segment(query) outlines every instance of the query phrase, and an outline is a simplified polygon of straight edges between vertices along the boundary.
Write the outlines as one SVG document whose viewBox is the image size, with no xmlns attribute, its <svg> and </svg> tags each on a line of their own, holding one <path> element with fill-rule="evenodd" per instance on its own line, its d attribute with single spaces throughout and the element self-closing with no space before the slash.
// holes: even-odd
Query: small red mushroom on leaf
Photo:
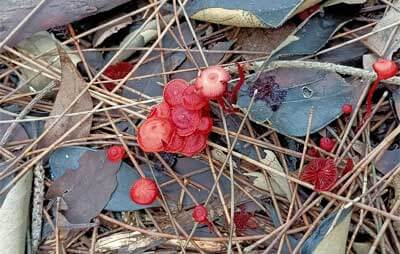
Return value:
<svg viewBox="0 0 400 254">
<path fill-rule="evenodd" d="M 110 146 L 112 147 L 108 148 L 106 152 L 107 158 L 109 160 L 112 162 L 118 162 L 122 160 L 125 156 L 126 155 L 125 150 L 122 146 Z"/>
<path fill-rule="evenodd" d="M 159 194 L 159 191 L 156 184 L 152 179 L 148 178 L 141 178 L 136 181 L 132 186 L 130 190 L 130 196 L 132 201 L 138 204 L 143 205 L 148 205 L 153 203 L 157 198 Z"/>
</svg>

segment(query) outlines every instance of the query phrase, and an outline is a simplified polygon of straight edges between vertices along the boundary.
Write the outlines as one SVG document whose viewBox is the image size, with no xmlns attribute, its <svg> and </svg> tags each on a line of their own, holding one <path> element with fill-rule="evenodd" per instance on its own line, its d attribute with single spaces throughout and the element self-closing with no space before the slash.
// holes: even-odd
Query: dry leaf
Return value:
<svg viewBox="0 0 400 254">
<path fill-rule="evenodd" d="M 240 46 L 242 50 L 253 51 L 260 51 L 265 53 L 258 55 L 251 54 L 249 55 L 244 54 L 243 56 L 246 60 L 250 60 L 262 57 L 268 55 L 278 47 L 289 35 L 296 27 L 294 23 L 288 22 L 283 26 L 276 29 L 265 29 L 257 28 L 241 29 L 237 36 L 236 46 Z"/>
<path fill-rule="evenodd" d="M 352 208 L 348 208 L 346 209 L 340 209 L 338 213 L 332 213 L 325 219 L 321 223 L 313 232 L 308 238 L 305 242 L 301 251 L 301 254 L 329 254 L 333 253 L 338 254 L 345 254 L 346 250 L 346 245 L 352 213 Z"/>
<path fill-rule="evenodd" d="M 65 174 L 56 180 L 50 187 L 46 195 L 47 198 L 51 199 L 57 197 L 62 197 L 66 204 L 67 208 L 63 214 L 69 222 L 73 224 L 80 224 L 88 222 L 103 210 L 110 198 L 117 185 L 116 175 L 121 163 L 114 163 L 106 159 L 105 151 L 86 151 L 81 157 L 79 161 L 79 168 L 75 170 L 67 170 Z"/>
<path fill-rule="evenodd" d="M 62 44 L 49 33 L 45 31 L 34 34 L 17 45 L 17 49 L 26 55 L 30 55 L 35 56 L 41 55 L 40 60 L 50 64 L 56 68 L 60 68 L 61 66 L 58 53 L 56 48 Z M 35 92 L 41 90 L 54 80 L 47 77 L 42 74 L 37 75 L 37 72 L 26 68 L 20 68 L 21 78 L 18 85 L 23 85 L 26 81 L 32 79 L 29 83 L 24 86 L 21 90 L 27 92 Z M 81 61 L 80 57 L 75 53 L 73 53 L 71 49 L 66 46 L 62 46 L 65 51 L 68 52 L 69 57 L 75 65 Z M 37 70 L 37 67 L 29 63 L 24 63 L 32 68 Z"/>
<path fill-rule="evenodd" d="M 286 196 L 291 201 L 292 194 L 290 190 L 289 184 L 287 180 L 283 177 L 279 175 L 273 174 L 275 173 L 270 173 L 271 178 L 270 179 L 271 184 L 275 194 Z M 281 165 L 276 156 L 275 153 L 269 150 L 264 150 L 266 156 L 261 162 L 278 171 L 285 172 Z M 247 176 L 253 176 L 257 178 L 253 182 L 254 185 L 260 189 L 269 190 L 267 182 L 263 173 L 257 172 L 243 174 Z"/>
<path fill-rule="evenodd" d="M 400 31 L 397 26 L 387 29 L 386 29 L 373 35 L 368 37 L 366 43 L 371 47 L 381 54 L 382 57 L 386 59 L 391 59 L 394 52 L 396 52 L 400 47 Z M 372 31 L 373 32 L 381 29 L 398 21 L 399 17 L 398 10 L 393 8 L 389 8 L 382 19 L 379 20 L 377 24 Z M 393 4 L 395 7 L 400 8 L 400 1 L 394 1 Z M 386 49 L 385 53 L 383 51 Z M 388 47 L 385 45 L 388 44 Z"/>
<path fill-rule="evenodd" d="M 26 242 L 25 243 L 29 214 L 29 202 L 31 194 L 32 177 L 32 173 L 30 170 L 23 178 L 19 180 L 13 188 L 8 193 L 0 209 L 0 249 L 2 254 L 24 254 Z"/>
<path fill-rule="evenodd" d="M 50 115 L 52 116 L 62 114 L 66 109 L 86 87 L 86 82 L 84 81 L 74 65 L 71 61 L 66 53 L 63 49 L 59 48 L 59 52 L 61 63 L 62 76 L 57 96 L 52 110 Z M 47 134 L 41 141 L 39 145 L 41 147 L 46 147 L 52 144 L 74 125 L 82 119 L 86 115 L 76 115 L 78 116 L 67 117 L 63 117 L 51 128 Z M 72 113 L 92 110 L 93 104 L 90 94 L 86 91 L 67 113 Z M 87 120 L 82 123 L 79 128 L 75 129 L 65 140 L 85 137 L 89 136 L 92 120 L 92 115 Z M 53 118 L 46 121 L 45 128 L 46 129 L 50 127 L 54 121 L 58 120 L 58 118 Z"/>
<path fill-rule="evenodd" d="M 97 47 L 98 46 L 102 43 L 109 37 L 113 34 L 117 33 L 119 30 L 127 26 L 133 22 L 132 18 L 131 17 L 127 17 L 110 26 L 107 26 L 95 32 L 93 40 L 93 47 Z"/>
</svg>

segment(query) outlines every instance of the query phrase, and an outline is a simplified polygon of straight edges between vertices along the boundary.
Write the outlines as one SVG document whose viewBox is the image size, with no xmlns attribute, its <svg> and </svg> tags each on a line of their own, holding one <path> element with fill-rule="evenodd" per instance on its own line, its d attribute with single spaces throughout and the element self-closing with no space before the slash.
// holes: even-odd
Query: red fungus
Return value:
<svg viewBox="0 0 400 254">
<path fill-rule="evenodd" d="M 236 103 L 237 99 L 238 91 L 239 93 L 240 89 L 244 83 L 245 79 L 245 76 L 243 68 L 240 64 L 236 63 L 237 67 L 239 76 L 239 80 L 238 82 L 233 89 L 230 94 L 230 103 Z"/>
<path fill-rule="evenodd" d="M 196 132 L 186 137 L 185 144 L 181 151 L 182 154 L 186 156 L 192 156 L 202 151 L 207 145 L 207 135 L 197 132 Z"/>
<path fill-rule="evenodd" d="M 342 107 L 342 112 L 347 115 L 350 115 L 352 113 L 353 109 L 352 105 L 350 104 L 344 104 Z"/>
<path fill-rule="evenodd" d="M 208 104 L 208 99 L 202 96 L 197 92 L 195 87 L 193 86 L 189 86 L 183 91 L 183 95 L 182 102 L 184 107 L 189 110 L 199 110 L 201 109 Z"/>
<path fill-rule="evenodd" d="M 117 162 L 123 159 L 125 155 L 125 149 L 121 146 L 111 146 L 111 147 L 107 149 L 106 153 L 108 160 L 112 161 L 113 162 Z"/>
<path fill-rule="evenodd" d="M 307 150 L 307 155 L 311 156 L 312 157 L 320 157 L 319 151 L 313 147 L 311 147 L 311 148 Z"/>
<path fill-rule="evenodd" d="M 354 167 L 354 163 L 352 159 L 350 159 L 350 158 L 346 160 L 346 164 L 344 169 L 343 170 L 343 174 L 347 174 L 348 172 L 352 171 Z"/>
<path fill-rule="evenodd" d="M 327 137 L 324 137 L 320 139 L 320 148 L 328 152 L 331 152 L 333 149 L 335 145 L 335 144 L 334 140 L 331 139 Z"/>
<path fill-rule="evenodd" d="M 234 222 L 236 230 L 236 232 L 238 235 L 242 235 L 248 228 L 252 229 L 256 229 L 257 227 L 257 223 L 255 220 L 253 215 L 243 209 L 241 209 L 240 212 L 235 212 L 234 215 Z"/>
<path fill-rule="evenodd" d="M 380 59 L 373 64 L 373 68 L 377 75 L 377 78 L 371 86 L 368 92 L 366 103 L 366 113 L 363 120 L 365 122 L 366 119 L 370 116 L 372 109 L 372 99 L 374 94 L 378 87 L 381 80 L 388 79 L 396 75 L 397 71 L 398 73 L 398 68 L 395 62 L 390 60 L 382 59 Z"/>
<path fill-rule="evenodd" d="M 199 124 L 197 128 L 198 131 L 202 133 L 207 134 L 211 132 L 213 124 L 212 118 L 205 116 L 203 116 L 200 120 Z"/>
<path fill-rule="evenodd" d="M 210 221 L 208 219 L 208 212 L 206 207 L 200 204 L 199 205 L 195 205 L 197 206 L 193 209 L 192 216 L 193 220 L 198 223 L 202 224 L 206 224 L 211 231 L 212 229 L 212 225 Z"/>
<path fill-rule="evenodd" d="M 159 152 L 164 150 L 164 144 L 168 144 L 174 132 L 174 126 L 168 119 L 153 117 L 145 120 L 143 124 L 139 127 L 137 137 L 137 141 L 143 151 L 148 152 Z"/>
<path fill-rule="evenodd" d="M 202 223 L 208 220 L 208 212 L 206 207 L 200 204 L 195 207 L 192 213 L 192 216 L 195 222 Z"/>
<path fill-rule="evenodd" d="M 306 166 L 301 174 L 300 179 L 311 184 L 313 184 L 316 191 L 329 191 L 333 187 L 337 180 L 338 176 L 338 171 L 335 165 L 334 160 L 330 159 L 318 158 L 309 162 Z"/>
<path fill-rule="evenodd" d="M 104 75 L 110 78 L 115 80 L 119 79 L 123 79 L 133 68 L 135 66 L 128 62 L 119 62 L 119 63 L 112 65 L 111 65 L 104 71 Z M 116 86 L 116 84 L 114 83 L 105 83 L 105 86 L 107 90 L 112 91 Z"/>
<path fill-rule="evenodd" d="M 223 67 L 217 66 L 212 66 L 200 71 L 195 83 L 195 86 L 199 93 L 203 96 L 210 99 L 215 99 L 224 95 L 226 91 L 227 87 L 227 83 L 230 79 L 230 74 Z"/>
<path fill-rule="evenodd" d="M 175 106 L 181 104 L 183 99 L 183 93 L 185 89 L 189 86 L 188 82 L 182 79 L 175 79 L 170 81 L 166 84 L 166 85 L 164 89 L 163 96 L 165 101 L 171 106 Z"/>
<path fill-rule="evenodd" d="M 159 191 L 156 184 L 152 179 L 148 178 L 142 178 L 138 180 L 132 185 L 132 186 L 130 190 L 130 196 L 132 201 L 138 204 L 143 205 L 148 205 L 154 202 L 157 198 L 159 194 Z"/>
<path fill-rule="evenodd" d="M 148 117 L 151 118 L 151 117 L 168 118 L 170 117 L 170 106 L 165 102 L 163 102 L 157 105 L 152 107 Z"/>
<path fill-rule="evenodd" d="M 198 125 L 199 125 L 201 117 L 201 112 L 199 111 L 195 111 L 186 109 L 186 108 L 181 105 L 176 105 L 178 106 L 173 107 L 171 113 L 171 119 L 172 121 L 178 129 L 183 130 L 180 135 L 185 136 L 187 136 L 191 134 L 196 130 Z M 185 133 L 187 134 L 182 134 Z"/>
</svg>

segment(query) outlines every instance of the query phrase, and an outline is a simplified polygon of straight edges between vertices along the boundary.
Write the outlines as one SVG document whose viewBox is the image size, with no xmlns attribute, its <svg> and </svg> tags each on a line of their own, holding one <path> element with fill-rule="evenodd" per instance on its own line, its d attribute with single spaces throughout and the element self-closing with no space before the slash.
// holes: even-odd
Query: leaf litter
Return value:
<svg viewBox="0 0 400 254">
<path fill-rule="evenodd" d="M 25 6 L 34 13 L 23 26 L 17 26 L 2 46 L 0 72 L 0 131 L 2 135 L 0 150 L 0 209 L 12 207 L 3 214 L 0 247 L 8 253 L 23 253 L 30 248 L 39 253 L 103 253 L 156 251 L 206 253 L 398 253 L 399 221 L 399 105 L 397 67 L 399 58 L 397 41 L 398 1 L 390 3 L 359 0 L 320 1 L 308 0 L 255 1 L 160 1 L 115 1 L 102 6 L 98 3 L 82 4 L 72 2 L 34 7 Z M 30 223 L 32 241 L 24 241 Z M 67 11 L 44 13 L 51 8 Z M 33 201 L 32 219 L 27 218 Z M 2 31 L 11 31 L 8 22 Z M 392 71 L 383 74 L 388 65 Z M 50 13 L 61 13 L 58 18 Z"/>
</svg>

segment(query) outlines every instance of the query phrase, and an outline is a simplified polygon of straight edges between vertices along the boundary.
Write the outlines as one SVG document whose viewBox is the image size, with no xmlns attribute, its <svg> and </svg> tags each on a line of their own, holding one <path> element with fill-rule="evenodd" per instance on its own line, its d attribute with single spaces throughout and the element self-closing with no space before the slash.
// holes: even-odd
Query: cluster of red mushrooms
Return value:
<svg viewBox="0 0 400 254">
<path fill-rule="evenodd" d="M 186 156 L 192 156 L 200 152 L 206 147 L 208 136 L 211 131 L 213 124 L 210 114 L 209 100 L 220 98 L 225 93 L 230 76 L 228 72 L 223 68 L 218 66 L 212 66 L 200 72 L 193 85 L 182 79 L 175 79 L 168 82 L 165 86 L 163 94 L 163 102 L 153 107 L 150 112 L 147 118 L 138 129 L 137 141 L 142 150 L 146 152 L 160 152 L 179 153 Z"/>
<path fill-rule="evenodd" d="M 231 78 L 229 74 L 223 67 L 213 66 L 201 71 L 193 84 L 181 79 L 173 79 L 165 85 L 163 96 L 164 101 L 152 108 L 147 118 L 138 129 L 137 140 L 142 150 L 146 152 L 164 152 L 177 153 L 187 156 L 192 156 L 202 151 L 207 146 L 207 139 L 213 124 L 210 114 L 209 102 L 214 99 L 218 101 L 222 107 L 226 109 L 223 96 L 227 97 L 227 83 Z M 315 158 L 309 162 L 301 173 L 300 179 L 314 185 L 314 191 L 329 191 L 334 187 L 339 177 L 351 171 L 354 166 L 352 159 L 348 159 L 344 168 L 340 169 L 333 159 L 321 157 L 317 150 L 312 148 L 307 154 Z M 143 177 L 133 184 L 130 191 L 130 196 L 133 202 L 142 205 L 152 204 L 159 197 L 159 190 L 157 185 L 152 179 Z M 366 111 L 363 121 L 369 118 L 372 110 L 372 102 L 373 96 L 381 80 L 388 79 L 396 75 L 398 68 L 395 62 L 388 60 L 379 60 L 372 65 L 378 77 L 371 86 L 368 93 L 366 103 Z M 134 66 L 127 63 L 119 63 L 106 70 L 105 75 L 114 79 L 122 79 Z M 212 225 L 208 219 L 208 212 L 206 207 L 200 204 L 194 208 L 192 216 L 195 222 L 206 224 L 211 228 Z M 116 162 L 125 158 L 125 149 L 120 146 L 112 146 L 107 151 L 107 159 Z M 251 218 L 251 214 L 241 211 L 235 218 L 234 222 L 241 228 L 255 225 Z M 231 104 L 235 102 L 237 93 L 244 81 L 243 69 L 238 64 L 239 76 L 239 82 L 233 89 L 228 99 Z M 319 143 L 319 147 L 327 152 L 332 152 L 335 148 L 335 140 L 324 136 Z M 353 111 L 352 104 L 344 104 L 341 111 L 346 115 L 350 115 Z M 111 83 L 106 83 L 106 88 L 111 90 L 116 86 Z"/>
</svg>

